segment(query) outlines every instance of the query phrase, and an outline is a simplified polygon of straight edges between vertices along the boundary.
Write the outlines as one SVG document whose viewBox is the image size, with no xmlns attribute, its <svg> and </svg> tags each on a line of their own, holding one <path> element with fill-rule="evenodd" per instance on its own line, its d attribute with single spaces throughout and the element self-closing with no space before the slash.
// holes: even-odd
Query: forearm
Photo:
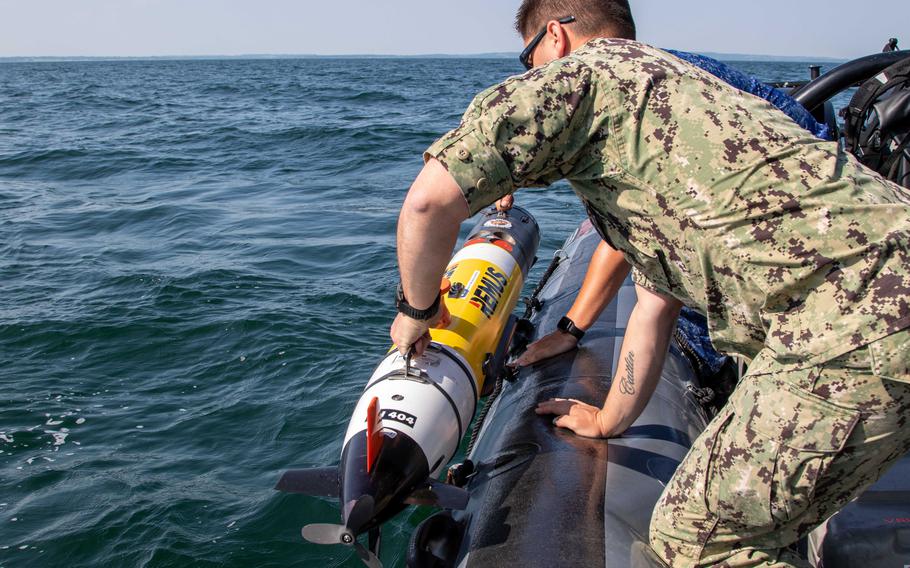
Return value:
<svg viewBox="0 0 910 568">
<path fill-rule="evenodd" d="M 675 300 L 664 298 L 657 302 L 642 302 L 642 294 L 639 288 L 639 300 L 630 317 L 620 354 L 619 364 L 606 401 L 598 416 L 599 427 L 604 437 L 619 436 L 638 418 L 650 399 L 658 383 L 666 356 L 673 327 L 682 305 Z"/>
<path fill-rule="evenodd" d="M 442 165 L 435 160 L 430 160 L 418 176 L 411 188 L 401 210 L 397 232 L 398 263 L 405 297 L 410 305 L 420 309 L 430 306 L 435 300 L 439 290 L 440 280 L 456 243 L 460 224 L 468 215 L 467 205 L 457 185 Z"/>
<path fill-rule="evenodd" d="M 578 295 L 567 315 L 576 325 L 583 330 L 590 328 L 605 308 L 615 296 L 626 278 L 631 268 L 621 253 L 611 248 L 607 243 L 602 241 L 597 248 L 590 261 L 588 270 Z"/>
</svg>

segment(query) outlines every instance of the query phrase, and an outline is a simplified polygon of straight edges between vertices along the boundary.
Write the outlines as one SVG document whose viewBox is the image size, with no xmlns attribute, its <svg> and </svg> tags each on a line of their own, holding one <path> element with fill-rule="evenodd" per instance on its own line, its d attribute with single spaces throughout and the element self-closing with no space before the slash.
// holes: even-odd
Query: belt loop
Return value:
<svg viewBox="0 0 910 568">
<path fill-rule="evenodd" d="M 814 365 L 807 369 L 807 375 L 805 378 L 806 384 L 802 389 L 811 393 L 816 393 L 816 388 L 818 380 L 821 375 L 822 365 Z"/>
<path fill-rule="evenodd" d="M 877 356 L 876 350 L 873 346 L 876 341 L 867 345 L 862 348 L 867 352 L 869 363 L 870 370 L 874 376 L 881 376 L 881 362 Z"/>
</svg>

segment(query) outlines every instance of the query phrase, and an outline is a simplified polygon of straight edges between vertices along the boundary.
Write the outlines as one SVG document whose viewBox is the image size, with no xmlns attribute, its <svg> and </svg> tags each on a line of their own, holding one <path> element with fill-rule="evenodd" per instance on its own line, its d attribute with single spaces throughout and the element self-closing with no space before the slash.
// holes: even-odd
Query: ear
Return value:
<svg viewBox="0 0 910 568">
<path fill-rule="evenodd" d="M 555 20 L 550 20 L 547 25 L 547 35 L 545 41 L 551 42 L 554 49 L 559 55 L 557 57 L 564 57 L 571 52 L 571 44 L 566 27 Z"/>
</svg>

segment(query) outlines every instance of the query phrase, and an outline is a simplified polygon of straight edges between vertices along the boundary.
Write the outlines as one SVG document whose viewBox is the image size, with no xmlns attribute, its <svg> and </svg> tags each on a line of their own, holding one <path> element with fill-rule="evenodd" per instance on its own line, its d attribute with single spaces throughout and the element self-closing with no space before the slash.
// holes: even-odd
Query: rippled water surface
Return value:
<svg viewBox="0 0 910 568">
<path fill-rule="evenodd" d="M 387 345 L 395 280 L 394 229 L 403 194 L 421 166 L 421 150 L 457 122 L 474 93 L 520 70 L 513 60 L 403 59 L 231 60 L 2 63 L 0 73 L 0 566 L 360 566 L 347 548 L 304 544 L 298 530 L 306 522 L 337 522 L 338 511 L 330 501 L 278 494 L 272 488 L 282 468 L 337 464 L 341 439 L 355 400 Z M 544 235 L 534 281 L 583 212 L 566 185 L 520 193 L 519 201 L 537 216 Z M 411 509 L 386 527 L 383 556 L 387 566 L 401 566 L 411 529 L 429 513 Z M 806 64 L 745 64 L 745 69 L 768 79 L 803 79 Z"/>
</svg>

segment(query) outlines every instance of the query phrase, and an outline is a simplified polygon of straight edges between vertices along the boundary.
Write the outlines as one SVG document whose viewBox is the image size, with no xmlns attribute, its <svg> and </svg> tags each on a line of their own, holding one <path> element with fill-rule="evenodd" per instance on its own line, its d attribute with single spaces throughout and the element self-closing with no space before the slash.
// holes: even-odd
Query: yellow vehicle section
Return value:
<svg viewBox="0 0 910 568">
<path fill-rule="evenodd" d="M 446 275 L 454 290 L 458 290 L 460 284 L 463 289 L 458 295 L 447 294 L 442 297 L 451 316 L 451 323 L 445 329 L 430 329 L 433 341 L 453 348 L 467 360 L 474 374 L 479 392 L 483 389 L 484 376 L 482 366 L 488 355 L 493 354 L 499 343 L 509 316 L 518 302 L 523 285 L 523 274 L 516 262 L 509 274 L 504 273 L 502 268 L 488 261 L 479 259 L 465 258 L 447 268 Z"/>
</svg>

